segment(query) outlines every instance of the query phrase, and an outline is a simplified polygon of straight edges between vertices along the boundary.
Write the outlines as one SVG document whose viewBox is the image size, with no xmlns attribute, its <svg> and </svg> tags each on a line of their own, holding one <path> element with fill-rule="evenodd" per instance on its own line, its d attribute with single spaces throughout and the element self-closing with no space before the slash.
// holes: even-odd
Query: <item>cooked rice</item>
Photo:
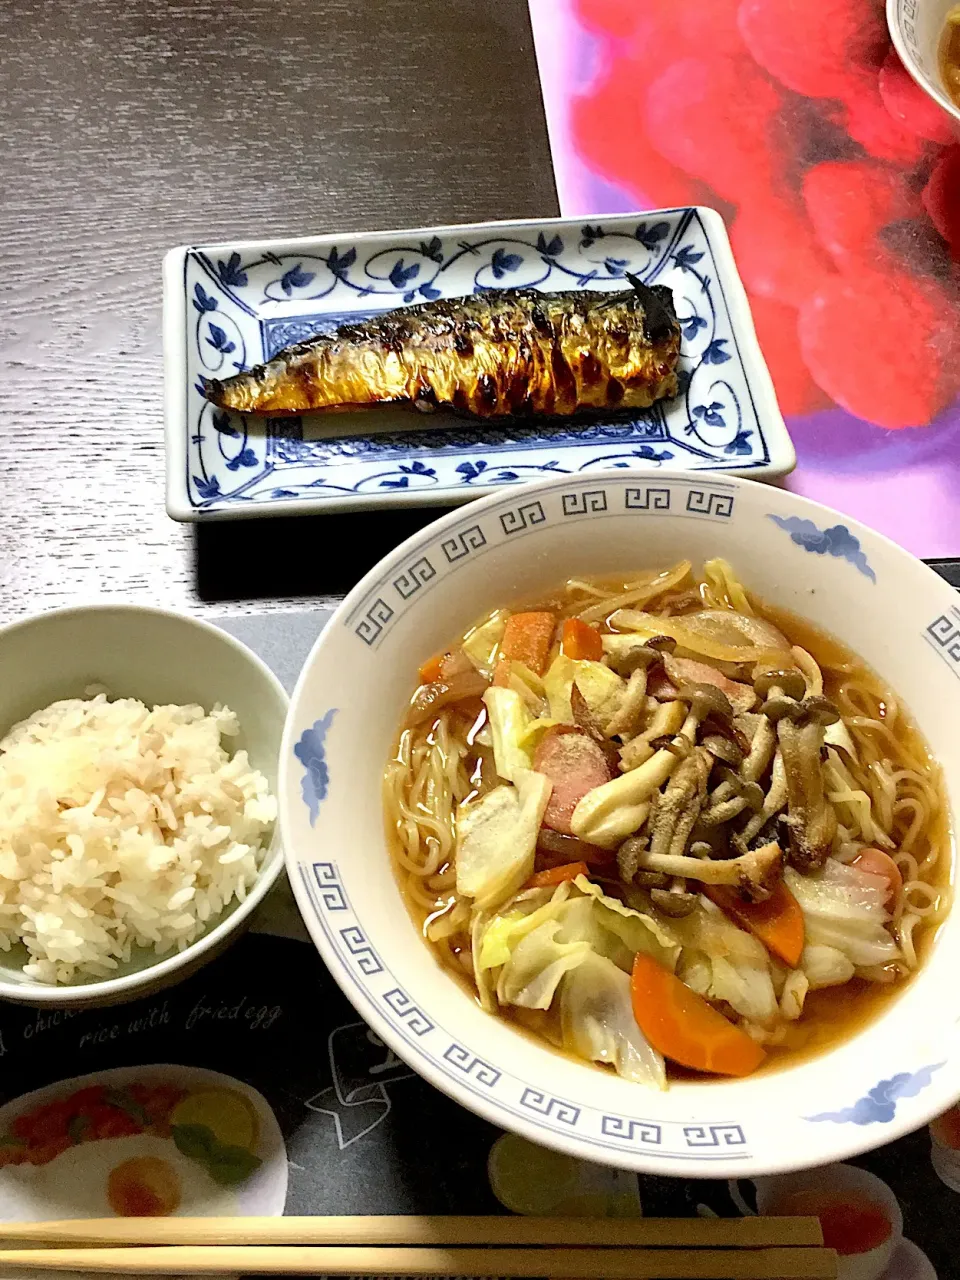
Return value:
<svg viewBox="0 0 960 1280">
<path fill-rule="evenodd" d="M 90 699 L 58 701 L 13 727 L 0 744 L 0 951 L 23 941 L 30 955 L 23 973 L 41 983 L 62 983 L 113 976 L 135 947 L 152 948 L 158 956 L 187 947 L 233 899 L 243 900 L 256 880 L 277 810 L 264 776 L 251 767 L 245 751 L 230 755 L 221 742 L 239 734 L 237 716 L 226 707 L 158 706 L 152 710 L 134 698 L 111 701 L 102 694 Z"/>
</svg>

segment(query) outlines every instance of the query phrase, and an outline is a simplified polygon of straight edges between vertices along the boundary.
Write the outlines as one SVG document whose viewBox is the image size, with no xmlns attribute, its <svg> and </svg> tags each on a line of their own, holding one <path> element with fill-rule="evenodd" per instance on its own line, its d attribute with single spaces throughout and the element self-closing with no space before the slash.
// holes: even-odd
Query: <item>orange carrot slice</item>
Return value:
<svg viewBox="0 0 960 1280">
<path fill-rule="evenodd" d="M 602 639 L 598 630 L 578 618 L 570 618 L 563 622 L 561 644 L 564 655 L 574 660 L 586 660 L 599 661 L 603 655 Z"/>
<path fill-rule="evenodd" d="M 581 874 L 587 876 L 589 872 L 587 864 L 583 860 L 547 869 L 535 874 L 526 882 L 524 888 L 532 888 L 552 886 L 574 879 Z"/>
<path fill-rule="evenodd" d="M 886 853 L 876 848 L 864 848 L 851 864 L 864 872 L 886 878 L 888 883 L 887 903 L 895 903 L 903 887 L 902 875 L 895 861 Z"/>
<path fill-rule="evenodd" d="M 766 1055 L 763 1048 L 650 956 L 640 951 L 635 957 L 631 982 L 633 1012 L 640 1029 L 650 1044 L 664 1056 L 694 1070 L 737 1077 L 749 1075 L 762 1063 Z"/>
<path fill-rule="evenodd" d="M 439 681 L 441 675 L 442 663 L 445 655 L 442 652 L 434 655 L 420 666 L 419 671 L 419 677 L 421 684 L 427 684 Z"/>
<path fill-rule="evenodd" d="M 744 901 L 735 890 L 725 886 L 705 886 L 703 891 L 739 925 L 756 936 L 771 953 L 792 969 L 798 966 L 803 952 L 805 933 L 802 912 L 797 900 L 782 880 L 776 886 L 770 898 L 762 902 L 754 903 Z"/>
<path fill-rule="evenodd" d="M 494 684 L 505 685 L 509 682 L 510 662 L 521 662 L 539 677 L 544 673 L 556 626 L 555 615 L 551 612 L 514 613 L 507 619 L 500 647 Z"/>
</svg>

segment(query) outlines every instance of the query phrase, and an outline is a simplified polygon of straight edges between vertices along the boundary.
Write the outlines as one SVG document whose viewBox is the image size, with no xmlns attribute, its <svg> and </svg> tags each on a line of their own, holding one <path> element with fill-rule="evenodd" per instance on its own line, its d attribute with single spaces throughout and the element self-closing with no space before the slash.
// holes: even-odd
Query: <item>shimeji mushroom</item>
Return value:
<svg viewBox="0 0 960 1280">
<path fill-rule="evenodd" d="M 722 783 L 710 797 L 711 803 L 701 816 L 701 821 L 705 827 L 718 826 L 727 823 L 748 808 L 760 811 L 765 801 L 764 792 L 758 783 L 740 779 L 738 775 L 732 773 L 729 783 Z M 725 786 L 730 790 L 718 795 Z"/>
<path fill-rule="evenodd" d="M 720 691 L 711 686 L 697 684 L 682 687 L 677 699 L 689 707 L 681 729 L 669 746 L 662 747 L 636 768 L 590 791 L 580 800 L 571 817 L 571 830 L 578 838 L 605 848 L 614 848 L 643 825 L 649 813 L 651 799 L 668 780 L 680 761 L 679 746 L 686 755 L 694 745 L 699 724 L 711 713 L 733 715 L 728 701 Z"/>
<path fill-rule="evenodd" d="M 778 725 L 778 736 L 786 780 L 791 861 L 802 871 L 819 868 L 830 854 L 837 831 L 837 820 L 835 811 L 825 795 L 820 755 L 823 744 L 824 726 L 812 719 L 802 724 L 785 718 Z"/>
<path fill-rule="evenodd" d="M 606 736 L 631 737 L 638 731 L 646 710 L 647 667 L 638 666 L 630 676 L 619 707 L 606 727 Z"/>
<path fill-rule="evenodd" d="M 655 747 L 651 744 L 664 737 L 673 738 L 680 730 L 686 717 L 687 706 L 678 700 L 664 703 L 659 703 L 646 729 L 628 742 L 620 750 L 620 771 L 627 772 L 637 767 L 654 754 Z"/>
<path fill-rule="evenodd" d="M 744 827 L 739 838 L 743 844 L 746 848 L 772 818 L 776 816 L 787 804 L 788 798 L 786 775 L 781 752 L 778 750 L 774 756 L 771 774 L 770 786 L 759 810 L 755 812 Z"/>
<path fill-rule="evenodd" d="M 658 908 L 662 913 L 672 918 L 682 918 L 692 913 L 697 907 L 699 900 L 699 896 L 686 890 L 686 881 L 681 879 L 674 879 L 670 888 L 654 887 L 650 889 L 650 898 L 654 906 Z"/>
<path fill-rule="evenodd" d="M 752 901 L 762 901 L 769 896 L 782 871 L 782 852 L 778 843 L 772 842 L 754 850 L 750 850 L 733 859 L 712 859 L 670 854 L 656 854 L 651 850 L 641 851 L 638 858 L 639 869 L 680 877 L 705 884 L 735 887 L 746 898 Z"/>
<path fill-rule="evenodd" d="M 754 670 L 753 681 L 754 690 L 762 701 L 768 698 L 773 691 L 797 701 L 803 698 L 806 692 L 806 682 L 801 671 L 795 667 L 776 667 L 762 666 Z"/>
<path fill-rule="evenodd" d="M 662 662 L 665 647 L 671 651 L 676 643 L 667 637 L 655 637 L 648 642 L 636 643 L 620 652 L 613 651 L 608 658 L 610 666 L 622 676 L 630 678 L 619 708 L 605 729 L 608 736 L 629 737 L 636 733 L 646 709 L 646 693 L 649 671 Z"/>
<path fill-rule="evenodd" d="M 769 765 L 776 748 L 777 738 L 775 725 L 766 717 L 761 716 L 752 740 L 750 750 L 739 770 L 741 777 L 746 781 L 758 782 Z"/>
<path fill-rule="evenodd" d="M 690 715 L 696 715 L 698 725 L 710 715 L 716 716 L 726 722 L 732 722 L 734 714 L 733 708 L 727 695 L 713 684 L 684 682 L 679 686 L 677 698 L 690 704 Z"/>
<path fill-rule="evenodd" d="M 765 718 L 775 724 L 786 787 L 791 860 L 801 871 L 821 867 L 831 851 L 837 830 L 836 815 L 824 792 L 820 753 L 824 743 L 824 728 L 840 719 L 836 707 L 822 695 L 806 696 L 806 681 L 798 670 L 766 670 L 755 674 L 754 688 L 765 700 L 761 709 Z"/>
<path fill-rule="evenodd" d="M 656 636 L 644 641 L 635 636 L 619 635 L 603 636 L 603 641 L 609 664 L 618 674 L 628 677 L 639 668 L 645 670 L 662 661 L 664 653 L 672 653 L 676 646 L 676 642 L 672 638 L 664 636 Z"/>
<path fill-rule="evenodd" d="M 720 733 L 709 733 L 702 736 L 701 743 L 716 760 L 733 768 L 739 767 L 743 762 L 745 755 L 737 743 L 730 738 Z"/>
<path fill-rule="evenodd" d="M 617 859 L 618 869 L 621 879 L 626 883 L 631 883 L 638 872 L 640 856 L 648 848 L 649 840 L 646 836 L 631 836 L 622 842 L 617 850 Z M 638 883 L 653 884 L 659 887 L 667 887 L 669 881 L 667 877 L 654 873 L 642 873 L 646 878 Z"/>
<path fill-rule="evenodd" d="M 750 749 L 739 770 L 741 777 L 746 781 L 758 782 L 770 765 L 777 743 L 777 734 L 774 719 L 766 712 L 771 693 L 775 696 L 796 694 L 798 698 L 802 697 L 806 686 L 801 674 L 797 669 L 771 668 L 759 668 L 754 675 L 754 690 L 763 702 L 762 713 L 752 738 Z"/>
<path fill-rule="evenodd" d="M 712 763 L 709 754 L 701 748 L 695 748 L 679 766 L 669 781 L 658 802 L 650 823 L 651 831 L 650 850 L 655 853 L 682 853 L 699 816 L 706 796 L 706 787 Z"/>
</svg>

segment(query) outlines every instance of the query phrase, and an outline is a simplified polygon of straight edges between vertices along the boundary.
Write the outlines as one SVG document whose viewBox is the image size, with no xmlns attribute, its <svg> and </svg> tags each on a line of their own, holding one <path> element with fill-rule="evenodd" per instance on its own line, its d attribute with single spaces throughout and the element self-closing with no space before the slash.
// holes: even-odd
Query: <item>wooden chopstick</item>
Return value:
<svg viewBox="0 0 960 1280">
<path fill-rule="evenodd" d="M 224 1218 L 129 1218 L 0 1223 L 0 1243 L 17 1241 L 48 1245 L 68 1243 L 150 1245 L 284 1245 L 324 1246 L 341 1245 L 466 1246 L 475 1245 L 524 1246 L 737 1247 L 742 1248 L 822 1245 L 823 1239 L 819 1221 L 813 1217 L 767 1217 L 687 1219 L 544 1218 L 509 1216 L 401 1216 L 328 1216 Z"/>
<path fill-rule="evenodd" d="M 25 1249 L 0 1251 L 0 1265 L 44 1271 L 73 1270 L 135 1277 L 145 1275 L 213 1275 L 236 1272 L 247 1275 L 395 1275 L 499 1277 L 555 1277 L 559 1280 L 835 1280 L 837 1260 L 834 1250 L 814 1248 L 699 1249 L 577 1248 L 424 1248 L 320 1247 L 290 1246 L 219 1246 Z"/>
</svg>

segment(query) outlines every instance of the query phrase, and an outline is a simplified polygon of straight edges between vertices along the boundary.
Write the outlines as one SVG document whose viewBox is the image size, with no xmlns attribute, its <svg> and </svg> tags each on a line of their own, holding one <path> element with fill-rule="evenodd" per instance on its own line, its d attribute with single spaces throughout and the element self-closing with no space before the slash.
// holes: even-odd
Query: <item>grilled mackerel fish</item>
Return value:
<svg viewBox="0 0 960 1280">
<path fill-rule="evenodd" d="M 616 294 L 588 291 L 550 294 L 531 289 L 491 290 L 472 296 L 440 300 L 393 310 L 285 348 L 271 361 L 223 381 L 207 381 L 207 399 L 225 410 L 274 416 L 406 404 L 426 412 L 442 407 L 485 419 L 563 415 L 607 409 L 641 409 L 676 393 L 680 335 L 672 293 L 664 286 L 647 286 L 631 275 L 631 290 Z"/>
</svg>

